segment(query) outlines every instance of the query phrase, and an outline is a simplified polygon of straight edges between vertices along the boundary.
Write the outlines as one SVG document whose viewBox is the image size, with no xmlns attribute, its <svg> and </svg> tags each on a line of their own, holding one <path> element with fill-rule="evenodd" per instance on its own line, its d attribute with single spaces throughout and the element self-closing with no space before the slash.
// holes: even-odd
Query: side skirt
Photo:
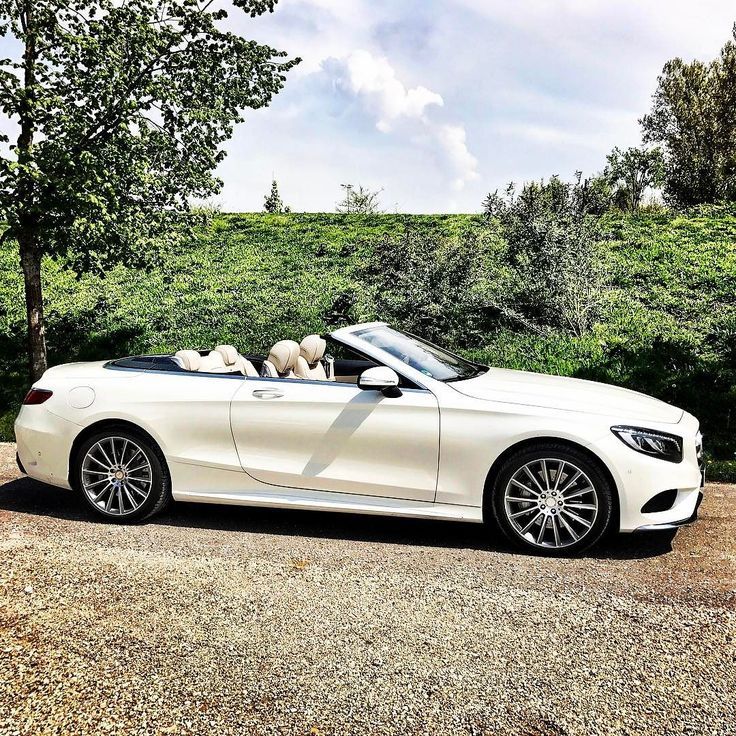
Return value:
<svg viewBox="0 0 736 736">
<path fill-rule="evenodd" d="M 198 492 L 174 491 L 173 496 L 176 501 L 309 510 L 419 518 L 427 518 L 482 523 L 482 508 L 449 504 L 442 504 L 365 496 L 314 491 L 306 493 L 273 489 L 261 492 Z"/>
</svg>

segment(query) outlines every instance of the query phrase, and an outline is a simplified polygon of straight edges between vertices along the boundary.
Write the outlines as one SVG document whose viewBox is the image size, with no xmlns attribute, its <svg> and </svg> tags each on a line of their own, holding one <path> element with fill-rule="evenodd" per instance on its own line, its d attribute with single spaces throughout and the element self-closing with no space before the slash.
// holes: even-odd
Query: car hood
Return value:
<svg viewBox="0 0 736 736">
<path fill-rule="evenodd" d="M 664 423 L 679 423 L 684 412 L 680 409 L 641 393 L 618 387 L 586 380 L 498 368 L 491 368 L 484 374 L 475 378 L 449 383 L 453 388 L 465 395 L 478 399 L 617 417 L 626 422 L 645 421 Z"/>
</svg>

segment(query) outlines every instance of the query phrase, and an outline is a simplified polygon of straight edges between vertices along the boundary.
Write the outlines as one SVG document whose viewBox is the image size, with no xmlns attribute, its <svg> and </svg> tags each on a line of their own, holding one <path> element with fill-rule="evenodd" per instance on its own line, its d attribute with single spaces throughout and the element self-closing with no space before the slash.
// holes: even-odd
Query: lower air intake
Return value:
<svg viewBox="0 0 736 736">
<path fill-rule="evenodd" d="M 677 495 L 677 489 L 670 489 L 657 494 L 644 504 L 640 511 L 643 513 L 649 513 L 666 511 L 672 508 L 675 502 Z"/>
</svg>

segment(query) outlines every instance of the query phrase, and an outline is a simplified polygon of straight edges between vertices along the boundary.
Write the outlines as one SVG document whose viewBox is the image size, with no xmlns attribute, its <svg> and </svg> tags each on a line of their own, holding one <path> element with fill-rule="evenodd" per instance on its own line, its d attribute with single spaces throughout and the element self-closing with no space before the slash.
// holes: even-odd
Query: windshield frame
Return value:
<svg viewBox="0 0 736 736">
<path fill-rule="evenodd" d="M 449 383 L 472 379 L 489 371 L 489 366 L 464 358 L 413 333 L 393 327 L 385 323 L 371 323 L 357 326 L 350 331 L 350 335 L 362 343 L 382 352 L 389 356 L 394 360 L 405 362 L 397 355 L 395 355 L 389 350 L 364 339 L 363 334 L 382 330 L 386 330 L 389 334 L 394 333 L 408 339 L 420 349 L 429 348 L 428 352 L 446 368 L 457 374 L 442 378 L 406 362 L 406 367 L 416 372 L 423 377 L 442 383 Z M 452 363 L 462 366 L 466 366 L 471 370 L 467 373 L 457 373 Z M 449 363 L 442 360 L 442 357 L 449 358 Z"/>
</svg>

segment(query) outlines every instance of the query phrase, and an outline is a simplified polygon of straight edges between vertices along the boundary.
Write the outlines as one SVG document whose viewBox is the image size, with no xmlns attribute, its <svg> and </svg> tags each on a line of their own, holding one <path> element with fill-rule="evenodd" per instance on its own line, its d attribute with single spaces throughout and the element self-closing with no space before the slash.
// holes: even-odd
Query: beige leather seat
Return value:
<svg viewBox="0 0 736 736">
<path fill-rule="evenodd" d="M 174 359 L 184 370 L 191 371 L 198 371 L 200 367 L 202 358 L 198 352 L 193 350 L 181 350 L 176 352 Z"/>
<path fill-rule="evenodd" d="M 252 363 L 241 355 L 233 345 L 219 345 L 214 350 L 222 357 L 225 366 L 228 372 L 239 372 L 246 376 L 257 377 L 258 373 Z"/>
<path fill-rule="evenodd" d="M 292 340 L 282 340 L 273 345 L 270 351 L 267 359 L 263 364 L 261 372 L 261 377 L 282 378 L 297 378 L 294 370 L 300 350 L 299 344 Z"/>
<path fill-rule="evenodd" d="M 305 337 L 300 344 L 300 354 L 296 362 L 295 372 L 298 377 L 311 380 L 328 380 L 328 378 L 322 361 L 326 348 L 326 341 L 318 335 L 314 334 Z"/>
<path fill-rule="evenodd" d="M 221 354 L 215 351 L 211 351 L 205 356 L 201 358 L 200 365 L 198 369 L 199 372 L 214 373 L 224 373 L 229 372 L 225 365 L 224 359 Z"/>
</svg>

